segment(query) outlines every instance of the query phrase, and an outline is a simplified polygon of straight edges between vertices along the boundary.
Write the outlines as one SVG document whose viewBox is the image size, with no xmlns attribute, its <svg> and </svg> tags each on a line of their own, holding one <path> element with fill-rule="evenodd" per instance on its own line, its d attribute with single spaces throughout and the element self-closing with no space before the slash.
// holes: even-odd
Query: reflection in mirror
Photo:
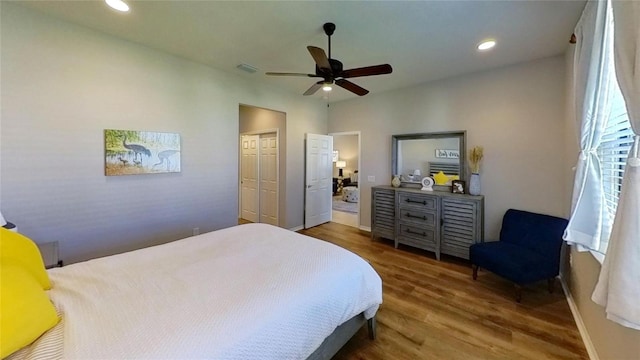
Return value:
<svg viewBox="0 0 640 360">
<path fill-rule="evenodd" d="M 441 172 L 448 176 L 442 178 L 436 177 L 436 181 L 441 185 L 450 185 L 451 179 L 465 179 L 464 159 L 466 150 L 465 145 L 466 131 L 458 131 L 454 132 L 425 133 L 398 135 L 392 136 L 392 170 L 394 175 L 399 175 L 403 184 L 420 183 L 425 176 L 433 176 Z"/>
</svg>

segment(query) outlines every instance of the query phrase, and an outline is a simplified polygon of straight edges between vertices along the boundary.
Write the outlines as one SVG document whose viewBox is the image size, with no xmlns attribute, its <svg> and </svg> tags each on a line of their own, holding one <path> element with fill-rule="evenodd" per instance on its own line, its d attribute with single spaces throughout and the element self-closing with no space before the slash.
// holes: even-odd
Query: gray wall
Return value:
<svg viewBox="0 0 640 360">
<path fill-rule="evenodd" d="M 286 168 L 292 173 L 303 173 L 305 132 L 326 133 L 327 109 L 322 102 L 250 83 L 240 77 L 58 20 L 7 2 L 1 2 L 1 69 L 0 202 L 3 214 L 36 242 L 59 241 L 62 258 L 68 263 L 190 236 L 196 226 L 203 232 L 237 224 L 239 103 L 274 109 L 287 113 L 287 153 Z M 177 174 L 111 177 L 104 176 L 103 129 L 129 129 L 180 133 L 182 141 L 182 172 Z M 287 199 L 286 228 L 301 226 L 303 222 L 303 177 L 286 177 Z"/>
<path fill-rule="evenodd" d="M 370 189 L 372 185 L 389 184 L 391 180 L 391 134 L 467 130 L 467 150 L 479 144 L 484 147 L 485 156 L 481 170 L 482 192 L 486 197 L 485 235 L 487 239 L 497 238 L 504 212 L 511 207 L 555 215 L 564 215 L 565 203 L 563 176 L 565 131 L 564 126 L 564 58 L 560 56 L 519 65 L 429 83 L 419 86 L 332 104 L 329 111 L 329 132 L 362 131 L 362 154 L 360 175 L 362 227 L 370 228 Z M 375 182 L 367 182 L 367 176 L 375 176 Z"/>
</svg>

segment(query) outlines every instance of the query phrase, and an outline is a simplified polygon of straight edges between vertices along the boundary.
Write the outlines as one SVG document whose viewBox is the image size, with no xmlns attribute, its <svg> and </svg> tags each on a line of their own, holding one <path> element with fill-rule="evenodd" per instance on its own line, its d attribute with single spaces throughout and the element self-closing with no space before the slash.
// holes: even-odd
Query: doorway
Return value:
<svg viewBox="0 0 640 360">
<path fill-rule="evenodd" d="M 351 131 L 349 132 L 343 132 L 329 133 L 333 138 L 333 152 L 334 150 L 333 174 L 332 222 L 360 228 L 360 188 L 359 181 L 361 165 L 361 131 Z"/>
<path fill-rule="evenodd" d="M 278 226 L 278 137 L 276 131 L 253 135 L 246 134 L 241 136 L 240 179 L 240 219 L 252 222 L 266 223 Z"/>
<path fill-rule="evenodd" d="M 285 131 L 285 114 L 281 112 L 244 105 L 240 105 L 239 157 L 238 212 L 239 223 L 253 222 L 258 223 L 266 223 L 278 226 L 284 222 L 284 203 L 282 199 L 284 195 L 283 183 L 284 173 L 283 159 L 284 153 L 284 140 L 281 140 L 279 135 Z"/>
</svg>

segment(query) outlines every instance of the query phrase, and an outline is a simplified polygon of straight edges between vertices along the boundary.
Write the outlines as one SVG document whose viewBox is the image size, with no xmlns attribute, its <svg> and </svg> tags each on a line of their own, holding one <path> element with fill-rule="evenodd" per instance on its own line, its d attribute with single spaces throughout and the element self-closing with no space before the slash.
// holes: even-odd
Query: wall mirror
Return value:
<svg viewBox="0 0 640 360">
<path fill-rule="evenodd" d="M 392 135 L 392 175 L 399 175 L 403 186 L 421 185 L 422 178 L 435 175 L 441 171 L 450 178 L 457 176 L 462 180 L 466 180 L 465 165 L 466 143 L 466 131 L 454 131 L 450 132 L 441 132 Z M 444 185 L 434 186 L 434 190 L 449 191 L 451 183 L 447 181 Z"/>
</svg>

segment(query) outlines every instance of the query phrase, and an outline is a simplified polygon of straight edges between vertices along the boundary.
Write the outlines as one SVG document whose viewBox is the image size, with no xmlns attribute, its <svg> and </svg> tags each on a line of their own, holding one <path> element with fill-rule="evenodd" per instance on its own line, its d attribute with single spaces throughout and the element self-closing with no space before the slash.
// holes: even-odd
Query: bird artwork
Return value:
<svg viewBox="0 0 640 360">
<path fill-rule="evenodd" d="M 127 137 L 125 133 L 122 143 L 123 147 L 134 152 L 134 161 L 137 160 L 138 154 L 140 155 L 140 163 L 142 160 L 142 156 L 143 154 L 147 156 L 147 157 L 151 157 L 151 153 L 150 150 L 143 146 L 138 144 L 127 144 L 126 139 L 127 141 Z"/>
<path fill-rule="evenodd" d="M 157 155 L 160 161 L 152 166 L 154 168 L 161 165 L 166 162 L 166 167 L 167 171 L 170 171 L 171 162 L 170 159 L 173 155 L 179 152 L 178 150 L 166 150 L 159 152 Z"/>
<path fill-rule="evenodd" d="M 181 146 L 180 135 L 175 133 L 128 130 L 104 129 L 105 158 L 105 176 L 152 174 L 181 172 Z"/>
</svg>

